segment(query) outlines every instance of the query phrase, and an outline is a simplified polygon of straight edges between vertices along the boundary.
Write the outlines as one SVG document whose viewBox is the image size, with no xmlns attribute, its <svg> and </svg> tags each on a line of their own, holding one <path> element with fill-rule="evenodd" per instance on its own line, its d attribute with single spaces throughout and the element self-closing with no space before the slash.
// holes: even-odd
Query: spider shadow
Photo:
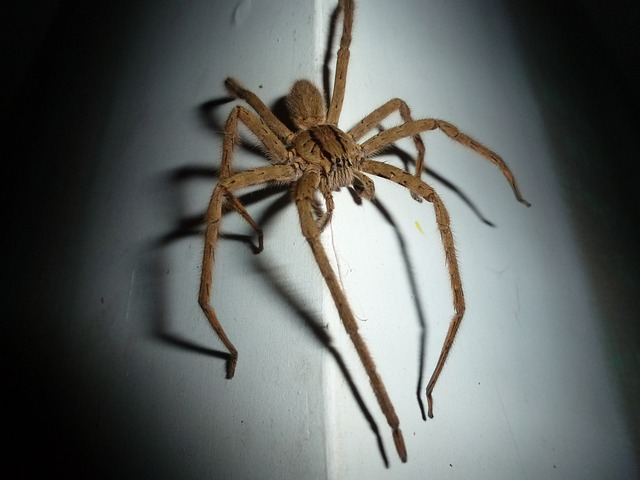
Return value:
<svg viewBox="0 0 640 480">
<path fill-rule="evenodd" d="M 171 264 L 167 261 L 165 251 L 173 244 L 183 239 L 203 235 L 203 215 L 180 216 L 175 207 L 182 204 L 179 199 L 173 198 L 166 201 L 167 205 L 163 212 L 174 210 L 175 215 L 174 227 L 165 233 L 151 240 L 148 250 L 150 257 L 147 265 L 148 277 L 156 280 L 153 308 L 152 321 L 149 327 L 149 336 L 155 340 L 181 350 L 224 360 L 229 362 L 230 356 L 228 352 L 214 349 L 203 345 L 174 332 L 172 328 L 171 319 L 167 317 L 166 312 L 171 311 L 168 305 L 163 305 L 169 297 L 167 293 L 170 287 L 164 279 L 171 269 Z M 211 178 L 217 175 L 216 169 L 201 166 L 179 168 L 164 175 L 159 182 L 162 186 L 162 191 L 177 192 L 176 184 L 180 184 L 188 178 Z"/>
<path fill-rule="evenodd" d="M 174 225 L 165 233 L 152 240 L 148 248 L 151 258 L 147 266 L 149 278 L 163 278 L 171 269 L 161 252 L 177 241 L 195 237 L 201 238 L 204 234 L 204 212 L 187 216 L 182 213 L 187 209 L 180 194 L 184 189 L 185 182 L 204 179 L 213 181 L 220 174 L 217 169 L 202 165 L 191 165 L 177 168 L 164 174 L 159 182 L 163 192 L 174 192 L 173 198 L 167 200 L 162 212 L 174 212 Z M 166 318 L 165 312 L 170 311 L 169 307 L 161 308 L 167 289 L 162 283 L 157 286 L 155 313 L 150 317 L 154 319 L 150 327 L 150 336 L 161 342 L 183 350 L 229 361 L 230 357 L 229 352 L 209 348 L 172 331 L 170 319 Z M 282 196 L 283 188 L 268 187 L 261 190 L 250 192 L 239 197 L 240 201 L 249 206 L 278 194 L 282 195 L 266 210 L 263 218 L 267 221 L 288 204 L 288 194 Z M 254 236 L 229 232 L 221 232 L 220 238 L 244 243 L 254 254 L 259 251 Z M 224 217 L 230 212 L 224 211 Z"/>
<path fill-rule="evenodd" d="M 427 325 L 425 312 L 422 306 L 422 302 L 418 286 L 411 263 L 406 243 L 402 234 L 391 214 L 381 201 L 374 197 L 370 202 L 372 203 L 378 212 L 392 228 L 396 236 L 404 266 L 405 267 L 417 316 L 418 325 L 420 331 L 419 346 L 418 377 L 416 389 L 416 397 L 421 413 L 422 419 L 426 421 L 427 417 L 422 394 L 423 390 L 423 373 L 425 366 L 426 352 Z"/>
<path fill-rule="evenodd" d="M 454 193 L 478 218 L 483 223 L 490 227 L 496 227 L 496 225 L 486 217 L 482 213 L 475 203 L 458 187 L 451 181 L 427 166 L 423 164 L 422 172 L 435 179 L 446 188 Z M 405 171 L 411 171 L 415 169 L 415 158 L 403 149 L 394 144 L 382 150 L 381 155 L 392 155 L 398 158 L 402 164 Z"/>
<path fill-rule="evenodd" d="M 378 425 L 364 401 L 342 356 L 333 344 L 331 337 L 321 323 L 321 320 L 315 317 L 309 310 L 305 308 L 300 300 L 296 297 L 288 286 L 275 276 L 273 271 L 262 264 L 258 261 L 256 265 L 258 272 L 270 280 L 266 283 L 274 292 L 281 296 L 297 315 L 299 318 L 303 319 L 305 323 L 316 339 L 329 351 L 340 370 L 357 404 L 375 437 L 385 467 L 389 468 L 389 462 Z"/>
<path fill-rule="evenodd" d="M 426 353 L 427 324 L 418 287 L 405 241 L 398 227 L 389 211 L 380 200 L 375 197 L 371 202 L 386 221 L 394 230 L 408 278 L 420 330 L 420 346 L 416 395 L 422 418 L 425 422 L 427 418 L 423 397 L 424 385 L 424 378 L 422 374 L 425 367 Z M 478 218 L 486 225 L 495 228 L 495 224 L 485 217 L 467 195 L 453 183 L 431 169 L 423 165 L 423 172 L 435 179 L 457 195 Z M 402 162 L 404 171 L 410 171 L 410 167 L 415 167 L 415 158 L 397 145 L 391 145 L 380 154 L 396 156 Z"/>
</svg>

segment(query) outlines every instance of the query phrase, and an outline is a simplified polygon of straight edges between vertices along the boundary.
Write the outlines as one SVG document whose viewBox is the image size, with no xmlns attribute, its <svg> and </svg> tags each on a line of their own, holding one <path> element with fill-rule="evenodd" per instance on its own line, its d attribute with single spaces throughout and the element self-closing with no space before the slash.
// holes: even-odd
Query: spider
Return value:
<svg viewBox="0 0 640 480">
<path fill-rule="evenodd" d="M 307 80 L 297 80 L 285 100 L 295 131 L 290 131 L 254 93 L 244 88 L 235 79 L 227 78 L 224 84 L 231 96 L 245 101 L 254 111 L 236 104 L 225 123 L 221 166 L 219 180 L 211 196 L 206 213 L 206 230 L 199 296 L 199 303 L 212 327 L 228 351 L 227 379 L 234 376 L 239 353 L 227 336 L 212 307 L 210 299 L 213 279 L 214 253 L 225 203 L 243 217 L 258 235 L 258 251 L 263 250 L 263 232 L 234 193 L 240 189 L 273 183 L 289 186 L 298 211 L 300 225 L 334 301 L 340 317 L 365 369 L 380 407 L 390 427 L 397 452 L 403 462 L 407 462 L 407 454 L 397 415 L 367 346 L 358 332 L 358 325 L 345 294 L 321 243 L 321 233 L 331 220 L 334 209 L 333 192 L 347 186 L 360 198 L 373 200 L 374 184 L 371 175 L 387 179 L 408 189 L 417 201 L 425 200 L 433 205 L 448 268 L 453 296 L 453 314 L 439 358 L 426 389 L 429 417 L 433 418 L 432 392 L 444 366 L 465 311 L 465 303 L 448 213 L 436 190 L 420 179 L 426 150 L 419 133 L 437 129 L 452 139 L 473 150 L 496 166 L 508 181 L 517 200 L 527 206 L 531 205 L 522 197 L 513 175 L 502 158 L 448 122 L 433 118 L 414 120 L 405 101 L 395 98 L 378 107 L 347 132 L 338 127 L 345 93 L 354 11 L 354 0 L 339 0 L 335 18 L 342 14 L 342 33 L 338 51 L 332 95 L 327 108 L 319 89 Z M 238 121 L 248 128 L 262 144 L 271 165 L 234 173 L 231 168 L 234 147 L 238 142 Z M 411 137 L 417 150 L 415 174 L 373 159 L 375 154 L 405 137 Z M 360 143 L 361 138 L 379 127 L 381 120 L 396 112 L 400 113 L 402 124 L 379 132 Z"/>
</svg>

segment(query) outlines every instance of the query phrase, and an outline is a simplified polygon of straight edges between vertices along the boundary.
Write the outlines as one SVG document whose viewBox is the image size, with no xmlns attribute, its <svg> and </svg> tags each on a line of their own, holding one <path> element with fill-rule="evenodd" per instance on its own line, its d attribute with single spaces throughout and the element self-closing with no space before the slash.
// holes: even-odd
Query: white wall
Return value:
<svg viewBox="0 0 640 480">
<path fill-rule="evenodd" d="M 498 170 L 436 131 L 425 135 L 430 182 L 441 194 L 451 214 L 468 306 L 459 336 L 435 393 L 435 419 L 423 422 L 416 393 L 421 378 L 422 393 L 436 360 L 451 314 L 451 293 L 431 206 L 414 202 L 405 190 L 376 180 L 378 198 L 394 219 L 391 226 L 373 205 L 356 206 L 346 192 L 338 192 L 335 219 L 325 238 L 328 254 L 336 260 L 350 301 L 399 415 L 410 461 L 404 466 L 397 458 L 388 428 L 301 235 L 292 204 L 271 215 L 270 205 L 281 193 L 251 207 L 255 219 L 265 218 L 265 251 L 256 257 L 244 242 L 223 239 L 218 246 L 213 299 L 223 325 L 241 353 L 235 379 L 225 380 L 223 350 L 196 303 L 203 237 L 187 222 L 204 212 L 221 152 L 220 128 L 232 104 L 217 106 L 206 119 L 203 106 L 224 97 L 223 78 L 233 75 L 272 106 L 300 76 L 319 82 L 333 2 L 245 1 L 136 5 L 111 12 L 103 26 L 111 30 L 86 48 L 74 44 L 67 71 L 53 73 L 61 89 L 45 117 L 54 160 L 68 161 L 69 167 L 52 165 L 56 196 L 43 223 L 54 231 L 48 250 L 30 261 L 41 266 L 21 304 L 29 316 L 17 344 L 35 344 L 37 365 L 27 368 L 46 404 L 40 416 L 63 452 L 49 468 L 130 477 L 181 478 L 611 478 L 634 478 L 632 438 L 611 373 L 600 324 L 603 308 L 597 301 L 558 174 L 554 147 L 507 9 L 499 3 L 359 1 L 342 125 L 346 130 L 374 108 L 396 95 L 408 101 L 415 117 L 444 117 L 500 153 L 508 161 L 532 207 L 518 205 Z M 328 333 L 366 408 L 359 405 L 335 357 L 314 331 Z M 227 214 L 223 231 L 236 234 L 252 233 L 241 221 Z M 237 167 L 261 164 L 262 160 L 245 152 L 237 155 Z M 381 449 L 366 414 L 380 431 Z M 32 352 L 24 350 L 19 357 L 33 362 Z M 31 147 L 33 159 L 47 148 Z"/>
</svg>

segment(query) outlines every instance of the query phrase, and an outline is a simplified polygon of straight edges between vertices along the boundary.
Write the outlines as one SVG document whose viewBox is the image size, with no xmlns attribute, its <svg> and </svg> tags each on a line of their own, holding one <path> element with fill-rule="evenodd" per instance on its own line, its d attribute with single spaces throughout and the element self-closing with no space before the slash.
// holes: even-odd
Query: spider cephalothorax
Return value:
<svg viewBox="0 0 640 480">
<path fill-rule="evenodd" d="M 354 140 L 352 136 L 344 132 L 334 124 L 326 123 L 326 116 L 321 93 L 312 83 L 306 80 L 298 80 L 293 86 L 287 98 L 287 104 L 294 124 L 300 129 L 293 137 L 291 144 L 293 151 L 293 157 L 299 159 L 301 165 L 306 166 L 314 165 L 319 167 L 323 178 L 329 190 L 334 191 L 352 185 L 354 178 L 354 173 L 360 170 L 362 162 L 364 158 L 361 146 Z"/>
<path fill-rule="evenodd" d="M 259 242 L 258 251 L 263 249 L 262 231 L 234 193 L 241 189 L 271 183 L 289 184 L 298 210 L 302 232 L 310 247 L 331 294 L 341 319 L 363 364 L 379 404 L 392 430 L 395 445 L 402 462 L 408 459 L 397 415 L 366 345 L 358 332 L 358 325 L 320 240 L 320 232 L 330 221 L 334 206 L 332 192 L 343 187 L 351 187 L 360 198 L 372 199 L 375 186 L 368 174 L 389 180 L 408 189 L 415 198 L 432 203 L 448 267 L 453 297 L 453 316 L 437 363 L 426 389 L 429 417 L 433 417 L 432 393 L 447 358 L 465 311 L 465 302 L 449 218 L 445 205 L 433 188 L 421 180 L 425 149 L 420 133 L 437 129 L 457 142 L 473 150 L 498 167 L 520 202 L 529 206 L 520 193 L 513 175 L 501 157 L 448 122 L 433 118 L 414 120 L 406 103 L 400 99 L 392 99 L 374 110 L 349 131 L 343 131 L 338 126 L 345 91 L 354 8 L 353 0 L 339 0 L 338 13 L 343 13 L 343 26 L 331 99 L 326 109 L 321 92 L 309 81 L 301 80 L 295 82 L 286 100 L 291 118 L 297 130 L 293 132 L 273 114 L 255 94 L 230 78 L 224 82 L 230 94 L 245 101 L 254 111 L 238 105 L 233 108 L 225 124 L 223 150 L 219 181 L 212 194 L 206 214 L 206 233 L 199 302 L 208 320 L 229 352 L 226 377 L 233 378 L 239 354 L 226 335 L 210 303 L 215 245 L 218 239 L 224 201 L 241 215 L 258 234 Z M 238 122 L 243 123 L 261 142 L 270 165 L 236 173 L 231 170 L 233 152 L 238 137 Z M 374 154 L 406 137 L 411 137 L 417 150 L 414 174 L 371 158 Z M 358 141 L 366 134 L 377 129 L 381 121 L 395 112 L 400 113 L 403 124 L 381 131 L 362 142 Z M 317 200 L 318 193 L 323 197 L 324 205 Z"/>
<path fill-rule="evenodd" d="M 349 136 L 333 125 L 327 124 L 320 124 L 300 131 L 295 135 L 292 144 L 296 157 L 302 160 L 303 164 L 316 166 L 320 168 L 322 174 L 330 190 L 334 191 L 340 188 L 349 186 L 353 181 L 354 173 L 361 168 L 363 157 L 360 146 Z"/>
</svg>

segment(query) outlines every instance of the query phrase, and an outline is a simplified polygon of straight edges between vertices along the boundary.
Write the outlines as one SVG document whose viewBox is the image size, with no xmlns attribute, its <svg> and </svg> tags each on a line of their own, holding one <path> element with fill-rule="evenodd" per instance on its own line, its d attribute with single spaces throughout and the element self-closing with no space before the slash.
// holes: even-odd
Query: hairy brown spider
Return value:
<svg viewBox="0 0 640 480">
<path fill-rule="evenodd" d="M 206 214 L 206 229 L 199 302 L 211 325 L 229 352 L 226 378 L 233 378 L 239 354 L 225 333 L 210 303 L 215 246 L 218 239 L 224 201 L 245 219 L 257 233 L 259 241 L 258 249 L 263 250 L 263 232 L 234 194 L 239 189 L 270 183 L 289 184 L 298 210 L 302 232 L 309 244 L 334 301 L 341 319 L 355 347 L 368 376 L 378 402 L 392 430 L 395 446 L 402 461 L 406 463 L 407 455 L 397 415 L 367 347 L 359 334 L 356 320 L 320 240 L 321 231 L 330 222 L 334 207 L 332 192 L 350 186 L 361 198 L 372 199 L 374 195 L 374 183 L 368 174 L 384 178 L 407 188 L 416 199 L 428 201 L 433 205 L 451 281 L 454 313 L 436 366 L 426 389 L 429 417 L 433 418 L 432 393 L 447 358 L 465 311 L 465 304 L 448 212 L 435 190 L 421 179 L 425 151 L 420 132 L 438 129 L 454 140 L 473 150 L 497 166 L 512 188 L 518 201 L 530 205 L 521 195 L 513 175 L 502 158 L 448 122 L 432 118 L 414 120 L 406 103 L 400 99 L 393 99 L 374 110 L 348 132 L 341 130 L 338 124 L 344 98 L 354 13 L 354 0 L 339 0 L 338 12 L 343 14 L 343 28 L 339 47 L 332 95 L 327 111 L 320 91 L 310 82 L 303 79 L 295 82 L 286 100 L 289 112 L 297 130 L 293 132 L 278 119 L 254 93 L 245 89 L 234 79 L 228 78 L 224 84 L 231 95 L 245 101 L 255 112 L 239 105 L 234 107 L 225 123 L 222 159 L 219 181 L 212 194 Z M 233 151 L 238 139 L 238 124 L 239 120 L 261 141 L 271 165 L 235 173 L 231 169 Z M 415 175 L 396 167 L 371 159 L 374 154 L 404 137 L 412 137 L 417 153 Z M 377 128 L 381 121 L 397 110 L 404 123 L 373 135 L 362 143 L 357 143 L 365 134 Z M 318 192 L 324 201 L 324 208 L 317 196 Z"/>
</svg>

